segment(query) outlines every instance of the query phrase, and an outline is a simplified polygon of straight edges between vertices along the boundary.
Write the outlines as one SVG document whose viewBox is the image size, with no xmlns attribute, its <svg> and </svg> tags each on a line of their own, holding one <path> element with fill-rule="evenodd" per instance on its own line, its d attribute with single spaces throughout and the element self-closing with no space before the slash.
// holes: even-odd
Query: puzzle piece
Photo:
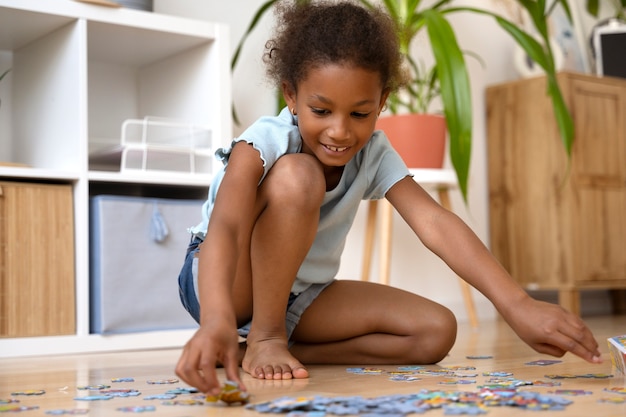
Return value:
<svg viewBox="0 0 626 417">
<path fill-rule="evenodd" d="M 22 391 L 16 391 L 11 393 L 12 396 L 36 396 L 45 394 L 46 390 L 24 390 Z"/>
<path fill-rule="evenodd" d="M 599 399 L 598 398 L 598 402 L 605 403 L 619 404 L 623 404 L 626 403 L 626 398 L 618 397 L 603 397 Z"/>
<path fill-rule="evenodd" d="M 146 382 L 149 384 L 172 384 L 179 383 L 179 379 L 173 378 L 169 378 L 171 379 L 167 379 L 149 380 Z"/>
<path fill-rule="evenodd" d="M 555 360 L 543 359 L 541 360 L 537 360 L 529 362 L 526 362 L 525 365 L 536 366 L 547 366 L 563 362 L 560 360 Z"/>
<path fill-rule="evenodd" d="M 195 388 L 187 387 L 178 387 L 180 388 L 171 389 L 167 391 L 166 390 L 166 394 L 172 394 L 176 395 L 183 394 L 189 394 L 196 393 L 200 392 Z"/>
<path fill-rule="evenodd" d="M 20 412 L 27 411 L 36 410 L 40 407 L 36 406 L 27 406 L 11 404 L 0 404 L 0 412 Z"/>
<path fill-rule="evenodd" d="M 135 381 L 134 378 L 130 377 L 123 377 L 121 378 L 112 378 L 111 381 L 113 383 L 129 382 L 133 382 Z"/>
<path fill-rule="evenodd" d="M 95 385 L 79 386 L 76 388 L 79 390 L 99 390 L 111 388 L 111 386 L 110 385 L 100 384 L 93 384 Z"/>
<path fill-rule="evenodd" d="M 605 388 L 604 391 L 609 392 L 621 394 L 626 394 L 626 387 L 612 387 L 610 388 Z"/>
<path fill-rule="evenodd" d="M 171 400 L 162 402 L 163 405 L 182 405 L 187 406 L 204 405 L 204 402 L 199 400 L 187 399 L 181 399 L 177 400 Z"/>
<path fill-rule="evenodd" d="M 155 395 L 146 396 L 142 399 L 147 400 L 172 400 L 178 397 L 174 394 L 157 394 Z"/>
<path fill-rule="evenodd" d="M 510 372 L 500 371 L 495 371 L 491 372 L 483 372 L 483 376 L 503 377 L 508 377 L 514 375 Z"/>
<path fill-rule="evenodd" d="M 231 381 L 225 381 L 222 388 L 220 394 L 216 396 L 212 395 L 207 395 L 206 400 L 207 402 L 214 403 L 221 401 L 229 405 L 236 404 L 247 404 L 249 401 L 249 394 L 246 392 L 241 390 L 237 382 Z"/>
<path fill-rule="evenodd" d="M 54 410 L 49 410 L 45 412 L 45 414 L 52 415 L 84 415 L 88 414 L 90 410 L 88 409 L 56 409 Z"/>
<path fill-rule="evenodd" d="M 74 400 L 81 401 L 92 401 L 109 400 L 113 398 L 113 396 L 107 395 L 88 395 L 90 396 L 79 397 L 75 397 Z"/>
<path fill-rule="evenodd" d="M 126 412 L 138 413 L 155 411 L 157 407 L 150 405 L 148 406 L 130 406 L 120 407 L 116 409 L 117 411 Z"/>
<path fill-rule="evenodd" d="M 100 394 L 115 397 L 125 397 L 138 396 L 141 394 L 138 390 L 134 389 L 103 389 L 105 390 L 100 390 Z"/>
<path fill-rule="evenodd" d="M 486 407 L 474 404 L 460 403 L 456 403 L 452 404 L 443 405 L 444 415 L 473 415 L 486 414 L 488 411 Z"/>
<path fill-rule="evenodd" d="M 559 389 L 554 391 L 555 394 L 560 395 L 569 395 L 574 396 L 587 395 L 591 395 L 592 393 L 593 392 L 584 390 L 568 389 Z"/>
</svg>

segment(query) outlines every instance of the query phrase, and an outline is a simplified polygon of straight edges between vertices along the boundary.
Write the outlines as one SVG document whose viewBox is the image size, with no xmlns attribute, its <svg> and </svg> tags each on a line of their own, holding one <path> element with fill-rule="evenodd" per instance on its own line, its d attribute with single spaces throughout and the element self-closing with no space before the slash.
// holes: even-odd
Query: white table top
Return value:
<svg viewBox="0 0 626 417">
<path fill-rule="evenodd" d="M 412 168 L 409 170 L 416 182 L 423 186 L 449 186 L 447 187 L 457 186 L 457 178 L 453 169 L 426 169 L 422 168 L 418 169 Z"/>
</svg>

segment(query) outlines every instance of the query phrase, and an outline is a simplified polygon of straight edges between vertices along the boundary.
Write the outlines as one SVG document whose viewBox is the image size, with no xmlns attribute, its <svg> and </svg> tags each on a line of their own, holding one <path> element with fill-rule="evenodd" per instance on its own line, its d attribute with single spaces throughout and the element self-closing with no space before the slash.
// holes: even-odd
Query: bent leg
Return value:
<svg viewBox="0 0 626 417">
<path fill-rule="evenodd" d="M 435 363 L 444 358 L 452 347 L 456 338 L 456 321 L 453 314 L 447 308 L 415 294 L 395 288 L 370 282 L 338 280 L 325 289 L 304 313 L 293 335 L 294 344 L 290 350 L 302 363 L 313 364 L 426 364 Z"/>
<path fill-rule="evenodd" d="M 245 371 L 258 378 L 281 379 L 308 377 L 307 371 L 288 351 L 285 321 L 288 298 L 298 270 L 314 240 L 319 220 L 319 212 L 325 190 L 325 183 L 321 167 L 315 159 L 305 154 L 292 154 L 280 158 L 259 187 L 258 202 L 258 217 L 255 223 L 249 245 L 251 256 L 240 258 L 250 263 L 240 266 L 237 277 L 233 294 L 239 323 L 252 319 L 242 366 Z"/>
</svg>

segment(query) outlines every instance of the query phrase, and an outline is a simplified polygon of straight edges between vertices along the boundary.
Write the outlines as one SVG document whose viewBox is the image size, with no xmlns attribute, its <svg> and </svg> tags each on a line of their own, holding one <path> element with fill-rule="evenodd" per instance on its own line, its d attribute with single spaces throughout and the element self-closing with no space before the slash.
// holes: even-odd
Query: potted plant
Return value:
<svg viewBox="0 0 626 417">
<path fill-rule="evenodd" d="M 417 80 L 416 66 L 410 54 L 410 47 L 413 41 L 423 29 L 427 32 L 436 67 L 434 75 L 438 84 L 445 120 L 449 134 L 449 146 L 450 158 L 457 176 L 463 198 L 467 201 L 467 188 L 472 139 L 472 111 L 470 81 L 462 52 L 453 29 L 447 17 L 452 14 L 463 12 L 486 15 L 494 18 L 497 22 L 516 42 L 546 73 L 548 81 L 547 93 L 552 99 L 555 115 L 561 134 L 565 150 L 569 156 L 574 135 L 572 118 L 565 104 L 557 81 L 553 54 L 549 41 L 548 24 L 549 16 L 555 5 L 561 4 L 571 21 L 571 13 L 567 0 L 553 0 L 550 4 L 545 0 L 515 0 L 528 14 L 536 33 L 532 34 L 502 16 L 484 9 L 473 7 L 453 7 L 454 0 L 440 0 L 426 4 L 421 0 L 358 0 L 367 7 L 383 7 L 396 23 L 401 43 L 401 51 L 407 59 L 410 69 L 413 73 L 413 80 Z M 257 11 L 236 50 L 231 63 L 232 69 L 236 66 L 241 49 L 247 37 L 267 10 L 279 0 L 268 0 Z M 392 112 L 395 106 L 397 112 L 402 99 L 416 99 L 415 83 L 410 83 L 407 88 L 390 98 L 389 104 Z M 305 2 L 314 0 L 293 0 Z"/>
<path fill-rule="evenodd" d="M 407 60 L 411 67 L 411 78 L 403 90 L 404 95 L 400 92 L 390 95 L 386 103 L 391 116 L 384 115 L 377 120 L 377 128 L 385 132 L 392 145 L 402 157 L 409 168 L 442 168 L 444 163 L 447 131 L 445 118 L 441 111 L 433 111 L 432 102 L 441 95 L 436 64 L 427 69 L 422 60 L 419 65 L 407 54 Z"/>
</svg>

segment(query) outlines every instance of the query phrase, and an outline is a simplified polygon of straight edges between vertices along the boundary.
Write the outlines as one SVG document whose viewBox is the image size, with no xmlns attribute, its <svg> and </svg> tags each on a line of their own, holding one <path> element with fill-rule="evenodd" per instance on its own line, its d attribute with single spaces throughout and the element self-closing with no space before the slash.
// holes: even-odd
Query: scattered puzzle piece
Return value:
<svg viewBox="0 0 626 417">
<path fill-rule="evenodd" d="M 604 391 L 615 393 L 624 394 L 626 394 L 626 387 L 612 387 L 610 388 L 605 388 Z"/>
<path fill-rule="evenodd" d="M 12 396 L 28 396 L 41 395 L 45 394 L 46 390 L 25 390 L 21 391 L 16 391 L 11 393 Z"/>
<path fill-rule="evenodd" d="M 199 392 L 196 388 L 186 387 L 178 387 L 180 388 L 171 389 L 167 391 L 166 390 L 166 394 L 176 394 L 174 395 L 187 394 L 197 393 Z"/>
<path fill-rule="evenodd" d="M 622 404 L 626 403 L 626 398 L 620 397 L 603 397 L 599 399 L 598 398 L 598 402 L 605 403 L 620 404 Z"/>
<path fill-rule="evenodd" d="M 122 378 L 112 378 L 111 381 L 112 383 L 129 382 L 133 382 L 135 381 L 134 378 L 130 377 L 124 377 Z"/>
<path fill-rule="evenodd" d="M 526 362 L 525 365 L 536 366 L 547 366 L 563 362 L 560 360 L 550 360 L 544 359 L 542 360 L 537 360 L 529 362 Z"/>
<path fill-rule="evenodd" d="M 178 397 L 174 394 L 157 394 L 155 395 L 146 396 L 142 399 L 147 400 L 172 400 Z"/>
<path fill-rule="evenodd" d="M 232 381 L 225 381 L 223 385 L 222 389 L 219 395 L 215 396 L 211 395 L 206 395 L 206 401 L 211 403 L 215 403 L 220 401 L 225 403 L 229 405 L 238 404 L 247 404 L 249 401 L 249 394 L 246 392 L 241 390 L 239 386 L 236 382 Z"/>
<path fill-rule="evenodd" d="M 27 411 L 36 410 L 40 407 L 36 406 L 27 406 L 11 404 L 0 404 L 0 412 L 20 412 Z"/>
<path fill-rule="evenodd" d="M 147 383 L 150 384 L 174 384 L 179 382 L 179 379 L 174 378 L 170 378 L 170 379 L 148 380 Z"/>
<path fill-rule="evenodd" d="M 117 411 L 126 412 L 140 413 L 143 412 L 151 412 L 156 410 L 155 406 L 150 405 L 148 406 L 130 406 L 120 407 L 116 409 Z"/>
<path fill-rule="evenodd" d="M 504 377 L 508 377 L 514 375 L 510 372 L 498 371 L 494 371 L 492 372 L 483 372 L 483 376 Z"/>
<path fill-rule="evenodd" d="M 554 391 L 555 394 L 560 395 L 569 395 L 573 396 L 590 395 L 593 393 L 590 391 L 575 389 L 559 389 Z"/>
<path fill-rule="evenodd" d="M 45 412 L 45 414 L 52 415 L 85 415 L 89 413 L 89 409 L 57 409 L 53 410 L 49 410 Z"/>
<path fill-rule="evenodd" d="M 204 405 L 204 402 L 199 400 L 187 399 L 176 399 L 178 400 L 173 400 L 163 401 L 162 404 L 165 405 L 182 405 L 187 406 Z"/>
<path fill-rule="evenodd" d="M 76 388 L 79 390 L 98 390 L 107 389 L 111 387 L 110 385 L 100 384 L 93 384 L 95 385 L 79 386 Z"/>
<path fill-rule="evenodd" d="M 92 401 L 109 400 L 113 398 L 113 396 L 107 395 L 88 395 L 90 396 L 79 397 L 75 397 L 74 400 L 83 401 Z"/>
<path fill-rule="evenodd" d="M 125 397 L 138 396 L 142 393 L 135 389 L 103 389 L 105 390 L 100 390 L 100 394 L 115 397 Z"/>
</svg>

